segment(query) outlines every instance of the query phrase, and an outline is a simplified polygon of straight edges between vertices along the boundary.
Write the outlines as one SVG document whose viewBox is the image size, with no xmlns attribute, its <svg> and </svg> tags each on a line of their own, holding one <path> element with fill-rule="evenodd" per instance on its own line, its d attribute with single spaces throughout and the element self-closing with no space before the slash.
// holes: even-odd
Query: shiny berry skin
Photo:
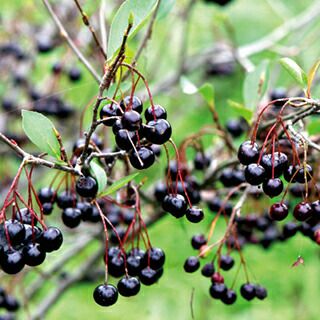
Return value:
<svg viewBox="0 0 320 320">
<path fill-rule="evenodd" d="M 134 145 L 137 143 L 138 139 L 136 132 L 128 131 L 124 129 L 122 129 L 118 131 L 118 132 L 115 136 L 115 140 L 117 145 L 120 149 L 128 151 L 132 149 L 133 149 L 133 144 L 132 146 L 132 142 Z"/>
<path fill-rule="evenodd" d="M 82 214 L 80 209 L 74 208 L 67 208 L 63 210 L 62 215 L 63 224 L 70 228 L 76 228 L 80 223 Z"/>
<path fill-rule="evenodd" d="M 240 289 L 241 296 L 248 301 L 252 300 L 255 297 L 256 293 L 255 289 L 255 285 L 248 283 L 244 284 L 243 284 Z"/>
<path fill-rule="evenodd" d="M 160 268 L 164 265 L 165 261 L 165 254 L 163 250 L 159 248 L 153 248 L 147 250 L 144 255 L 143 258 L 142 262 L 144 266 L 148 266 L 153 269 L 156 270 Z"/>
<path fill-rule="evenodd" d="M 245 170 L 245 178 L 248 183 L 255 186 L 259 185 L 264 181 L 265 177 L 265 170 L 262 166 L 255 163 L 252 163 L 247 166 Z"/>
<path fill-rule="evenodd" d="M 57 204 L 59 208 L 63 209 L 75 206 L 77 202 L 75 194 L 67 191 L 64 191 L 58 195 L 57 198 Z"/>
<path fill-rule="evenodd" d="M 25 264 L 23 256 L 21 252 L 20 251 L 12 250 L 6 250 L 1 253 L 0 260 L 0 265 L 3 271 L 8 274 L 16 274 L 22 270 Z"/>
<path fill-rule="evenodd" d="M 201 270 L 201 274 L 205 277 L 211 278 L 213 275 L 215 271 L 215 269 L 213 263 L 208 263 L 204 265 Z"/>
<path fill-rule="evenodd" d="M 190 273 L 192 273 L 199 269 L 200 265 L 199 258 L 194 256 L 191 256 L 187 258 L 184 264 L 184 268 L 185 272 Z"/>
<path fill-rule="evenodd" d="M 143 130 L 145 138 L 150 142 L 154 144 L 162 145 L 170 139 L 172 133 L 172 129 L 171 126 L 167 120 L 161 119 L 157 119 L 159 120 L 153 120 L 148 122 L 147 124 L 148 125 L 143 127 Z"/>
<path fill-rule="evenodd" d="M 202 152 L 197 152 L 194 159 L 194 168 L 197 170 L 203 170 L 209 167 L 210 163 L 210 158 L 207 156 Z"/>
<path fill-rule="evenodd" d="M 168 194 L 164 199 L 162 203 L 162 207 L 164 211 L 168 212 L 177 218 L 180 218 L 185 215 L 187 208 L 187 203 L 183 195 L 177 194 L 178 195 Z"/>
<path fill-rule="evenodd" d="M 191 244 L 193 248 L 197 250 L 201 248 L 201 247 L 207 243 L 207 241 L 206 237 L 202 234 L 197 234 L 199 235 L 194 235 L 191 240 Z"/>
<path fill-rule="evenodd" d="M 134 151 L 133 151 L 129 158 L 131 165 L 135 168 L 139 170 L 146 169 L 153 165 L 155 158 L 154 152 L 148 147 L 139 147 L 141 148 L 137 149 L 138 153 L 138 156 L 137 153 Z M 143 164 L 140 163 L 139 159 L 140 158 Z M 139 158 L 138 157 L 139 154 Z"/>
<path fill-rule="evenodd" d="M 43 211 L 43 214 L 46 215 L 50 215 L 52 213 L 53 209 L 53 204 L 51 203 L 43 203 L 42 207 Z"/>
<path fill-rule="evenodd" d="M 320 200 L 317 200 L 311 203 L 311 204 L 313 212 L 313 214 L 312 212 L 313 216 L 319 220 L 320 220 Z"/>
<path fill-rule="evenodd" d="M 152 121 L 156 119 L 167 119 L 167 114 L 166 109 L 159 105 L 154 105 L 154 108 L 151 106 L 146 109 L 144 114 L 147 122 Z"/>
<path fill-rule="evenodd" d="M 264 168 L 266 172 L 266 176 L 269 178 L 272 178 L 272 171 L 274 171 L 274 178 L 277 178 L 281 176 L 287 166 L 288 162 L 288 158 L 287 158 L 286 154 L 279 152 L 275 152 L 272 157 L 272 154 L 265 154 L 263 155 L 261 160 L 261 164 Z"/>
<path fill-rule="evenodd" d="M 96 181 L 93 177 L 87 176 L 86 177 L 82 176 L 81 178 L 80 176 L 76 183 L 76 190 L 79 196 L 86 198 L 93 198 L 96 196 L 98 189 L 98 185 Z"/>
<path fill-rule="evenodd" d="M 115 123 L 117 119 L 116 117 L 118 117 L 122 114 L 118 105 L 114 104 L 108 104 L 104 106 L 103 107 L 100 111 L 100 119 L 103 120 L 103 125 L 111 127 Z"/>
<path fill-rule="evenodd" d="M 142 284 L 149 286 L 150 285 L 154 284 L 158 279 L 159 278 L 156 270 L 151 269 L 153 268 L 147 267 L 140 271 L 139 278 Z"/>
<path fill-rule="evenodd" d="M 287 98 L 287 92 L 285 88 L 283 88 L 279 87 L 272 90 L 270 94 L 270 100 L 272 101 L 280 99 Z M 275 101 L 274 104 L 275 107 L 280 108 L 284 105 L 286 101 Z"/>
<path fill-rule="evenodd" d="M 231 305 L 234 304 L 237 299 L 237 295 L 235 291 L 231 289 L 228 289 L 226 293 L 221 297 L 221 301 L 225 304 L 227 305 Z"/>
<path fill-rule="evenodd" d="M 97 286 L 94 291 L 93 293 L 93 297 L 95 301 L 98 305 L 106 307 L 115 304 L 118 298 L 118 292 L 117 288 L 110 284 L 102 284 L 98 286 Z"/>
<path fill-rule="evenodd" d="M 263 186 L 263 192 L 271 198 L 275 197 L 281 194 L 283 190 L 283 184 L 282 180 L 278 178 L 273 178 L 275 179 L 271 179 L 264 181 Z"/>
<path fill-rule="evenodd" d="M 204 216 L 203 210 L 199 208 L 195 207 L 191 207 L 186 210 L 186 216 L 187 220 L 193 223 L 198 223 L 203 220 Z"/>
<path fill-rule="evenodd" d="M 20 244 L 25 238 L 25 228 L 23 224 L 16 220 L 13 221 L 11 220 L 5 222 L 5 226 L 7 230 L 11 244 L 14 245 Z"/>
<path fill-rule="evenodd" d="M 88 221 L 92 215 L 93 211 L 93 206 L 88 202 L 78 202 L 76 208 L 80 210 L 81 212 L 81 219 L 84 221 Z"/>
<path fill-rule="evenodd" d="M 122 255 L 114 255 L 108 262 L 108 270 L 110 275 L 116 278 L 123 276 L 125 273 L 125 268 L 124 259 Z"/>
<path fill-rule="evenodd" d="M 133 110 L 125 111 L 121 118 L 121 122 L 124 129 L 126 129 L 130 131 L 135 131 L 139 130 L 142 122 L 141 115 L 137 112 Z"/>
<path fill-rule="evenodd" d="M 306 202 L 299 202 L 295 207 L 293 212 L 293 216 L 299 221 L 305 221 L 311 217 L 313 212 L 312 208 L 310 204 Z"/>
<path fill-rule="evenodd" d="M 259 157 L 259 149 L 257 144 L 250 141 L 244 141 L 240 146 L 238 152 L 238 158 L 241 164 L 245 165 L 249 165 L 250 164 L 258 161 Z"/>
<path fill-rule="evenodd" d="M 140 290 L 140 286 L 141 287 L 139 279 L 135 277 L 127 277 L 125 276 L 118 282 L 117 287 L 119 294 L 125 297 L 128 297 L 137 295 Z"/>
<path fill-rule="evenodd" d="M 302 166 L 303 167 L 299 169 L 295 177 L 295 181 L 299 183 L 305 183 L 305 179 L 306 181 L 310 181 L 312 178 L 313 174 L 313 170 L 311 166 L 307 164 L 305 168 Z"/>
<path fill-rule="evenodd" d="M 140 99 L 136 96 L 127 96 L 120 102 L 120 106 L 123 112 L 125 112 L 126 109 L 131 109 L 141 114 L 143 110 L 143 104 Z"/>
<path fill-rule="evenodd" d="M 288 215 L 288 209 L 286 205 L 284 203 L 280 202 L 281 203 L 276 203 L 271 206 L 269 210 L 269 216 L 272 220 L 281 221 L 285 219 Z"/>
<path fill-rule="evenodd" d="M 255 285 L 255 296 L 260 300 L 264 300 L 267 296 L 267 292 L 266 288 L 263 287 L 259 285 Z"/>
<path fill-rule="evenodd" d="M 25 229 L 26 233 L 25 235 L 24 244 L 28 244 L 26 243 L 33 241 L 37 241 L 40 237 L 42 233 L 42 231 L 39 227 L 35 226 L 34 225 L 33 229 L 31 225 L 25 225 Z"/>
<path fill-rule="evenodd" d="M 227 255 L 222 255 L 220 258 L 219 264 L 220 262 L 220 268 L 223 270 L 227 271 L 231 269 L 234 265 L 234 260 L 231 256 Z"/>
<path fill-rule="evenodd" d="M 56 199 L 56 193 L 53 188 L 47 187 L 43 187 L 45 188 L 41 188 L 38 192 L 38 197 L 41 203 L 53 203 Z"/>
<path fill-rule="evenodd" d="M 222 298 L 227 292 L 227 288 L 225 284 L 221 283 L 213 283 L 211 286 L 209 291 L 212 298 L 217 299 L 222 299 Z"/>
<path fill-rule="evenodd" d="M 46 253 L 40 249 L 40 245 L 37 243 L 30 243 L 24 247 L 23 250 L 23 255 L 25 262 L 26 265 L 33 266 L 37 266 L 43 263 L 46 257 Z"/>
<path fill-rule="evenodd" d="M 48 229 L 44 231 L 39 239 L 40 247 L 41 245 L 41 250 L 43 250 L 46 252 L 51 252 L 59 249 L 61 246 L 63 242 L 63 237 L 61 232 L 58 228 L 54 227 L 49 227 Z"/>
<path fill-rule="evenodd" d="M 141 270 L 142 268 L 142 257 L 138 256 L 139 255 L 135 255 L 131 254 L 133 255 L 129 255 L 127 259 L 127 267 L 129 275 L 133 276 L 137 276 Z"/>
<path fill-rule="evenodd" d="M 296 182 L 296 177 L 297 173 L 295 173 L 299 170 L 299 166 L 288 165 L 284 170 L 283 175 L 284 179 L 288 182 Z"/>
<path fill-rule="evenodd" d="M 112 130 L 115 136 L 118 132 L 120 132 L 118 131 L 125 128 L 123 127 L 121 119 L 117 119 L 113 125 L 112 126 Z"/>
</svg>

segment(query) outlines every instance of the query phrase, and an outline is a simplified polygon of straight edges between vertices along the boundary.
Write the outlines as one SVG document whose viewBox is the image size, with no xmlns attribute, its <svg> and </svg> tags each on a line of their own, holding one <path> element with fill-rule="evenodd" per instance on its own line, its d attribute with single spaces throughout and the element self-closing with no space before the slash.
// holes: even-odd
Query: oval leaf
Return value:
<svg viewBox="0 0 320 320">
<path fill-rule="evenodd" d="M 40 113 L 26 110 L 22 110 L 22 127 L 25 133 L 32 143 L 36 145 L 41 151 L 46 153 L 60 160 L 61 155 L 59 142 L 55 134 L 56 130 L 52 122 L 46 117 Z"/>
<path fill-rule="evenodd" d="M 128 176 L 122 178 L 115 182 L 106 190 L 100 194 L 99 193 L 99 197 L 103 197 L 111 194 L 115 192 L 126 185 L 136 177 L 140 174 L 139 173 L 135 173 Z"/>
<path fill-rule="evenodd" d="M 244 103 L 246 108 L 250 110 L 254 110 L 265 93 L 267 89 L 268 85 L 269 75 L 269 60 L 264 60 L 251 72 L 247 73 L 245 78 L 243 90 Z"/>
<path fill-rule="evenodd" d="M 308 79 L 306 74 L 298 64 L 293 60 L 289 58 L 283 58 L 279 60 L 281 64 L 293 78 L 303 89 L 306 89 L 308 85 Z"/>
<path fill-rule="evenodd" d="M 90 164 L 90 169 L 91 173 L 95 178 L 97 182 L 98 186 L 98 193 L 99 193 L 103 190 L 104 190 L 107 184 L 107 176 L 105 171 L 102 167 L 98 162 L 97 160 L 93 160 Z"/>
<path fill-rule="evenodd" d="M 112 60 L 114 56 L 120 48 L 125 31 L 128 26 L 128 20 L 133 18 L 133 25 L 130 33 L 129 38 L 133 37 L 136 32 L 141 28 L 152 12 L 155 8 L 156 3 L 157 5 L 157 0 L 126 0 L 120 7 L 115 15 L 111 25 L 109 36 L 107 52 L 108 60 Z"/>
</svg>

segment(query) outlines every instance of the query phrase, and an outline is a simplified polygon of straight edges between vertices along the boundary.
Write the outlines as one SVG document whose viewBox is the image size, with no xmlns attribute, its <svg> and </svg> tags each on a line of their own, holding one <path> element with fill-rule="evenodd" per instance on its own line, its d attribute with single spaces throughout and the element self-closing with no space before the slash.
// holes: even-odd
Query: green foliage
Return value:
<svg viewBox="0 0 320 320">
<path fill-rule="evenodd" d="M 25 133 L 33 144 L 34 144 L 43 152 L 47 153 L 52 156 L 59 160 L 61 155 L 59 142 L 56 135 L 57 131 L 54 126 L 52 122 L 46 117 L 40 113 L 26 110 L 22 110 L 22 127 Z"/>
<path fill-rule="evenodd" d="M 99 197 L 103 197 L 111 194 L 117 191 L 128 184 L 131 181 L 139 175 L 139 173 L 135 173 L 130 175 L 129 175 L 120 179 L 115 182 L 108 188 L 104 191 L 99 194 Z"/>
<path fill-rule="evenodd" d="M 139 31 L 150 15 L 155 7 L 157 0 L 127 0 L 121 5 L 114 18 L 112 22 L 109 35 L 108 46 L 107 52 L 108 60 L 111 60 L 120 48 L 125 31 L 128 27 L 129 19 L 134 23 L 130 32 L 129 38 L 131 38 Z"/>
<path fill-rule="evenodd" d="M 284 58 L 280 59 L 280 61 L 281 64 L 285 69 L 291 76 L 300 86 L 302 89 L 306 90 L 306 89 L 308 86 L 308 78 L 306 74 L 300 66 L 293 60 L 289 58 Z"/>
<path fill-rule="evenodd" d="M 245 78 L 243 90 L 244 104 L 247 109 L 252 110 L 256 109 L 259 102 L 267 90 L 269 77 L 269 64 L 270 64 L 268 60 L 263 60 L 254 70 L 248 73 Z"/>
<path fill-rule="evenodd" d="M 96 159 L 90 162 L 90 169 L 92 174 L 95 178 L 98 184 L 98 193 L 105 189 L 105 188 L 107 184 L 107 178 L 105 170 L 103 169 Z"/>
</svg>

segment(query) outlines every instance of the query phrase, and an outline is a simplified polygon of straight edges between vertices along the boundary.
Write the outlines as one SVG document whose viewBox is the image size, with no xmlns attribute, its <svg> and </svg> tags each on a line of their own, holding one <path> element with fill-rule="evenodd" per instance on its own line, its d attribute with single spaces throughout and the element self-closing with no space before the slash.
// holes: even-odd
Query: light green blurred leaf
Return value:
<svg viewBox="0 0 320 320">
<path fill-rule="evenodd" d="M 103 197 L 111 194 L 115 192 L 121 188 L 125 186 L 136 177 L 140 174 L 139 173 L 135 173 L 128 176 L 122 178 L 113 183 L 112 185 L 100 194 L 99 193 L 99 197 Z"/>
<path fill-rule="evenodd" d="M 90 162 L 90 169 L 91 173 L 95 178 L 97 182 L 98 186 L 98 193 L 102 192 L 102 190 L 104 190 L 107 184 L 107 176 L 105 171 L 96 159 Z"/>
<path fill-rule="evenodd" d="M 280 63 L 292 77 L 301 87 L 302 89 L 306 89 L 308 86 L 308 78 L 306 74 L 302 68 L 293 60 L 289 58 L 282 58 L 281 60 L 280 58 Z"/>
<path fill-rule="evenodd" d="M 234 112 L 236 114 L 239 116 L 242 116 L 248 123 L 252 123 L 253 119 L 254 112 L 251 110 L 247 108 L 242 104 L 239 103 L 232 100 L 229 100 L 227 101 L 230 107 Z"/>
<path fill-rule="evenodd" d="M 205 82 L 198 90 L 199 92 L 209 105 L 214 106 L 215 94 L 214 87 L 212 84 L 206 83 Z"/>
<path fill-rule="evenodd" d="M 22 127 L 25 133 L 32 143 L 36 145 L 42 152 L 45 152 L 59 160 L 61 160 L 60 155 L 61 157 L 60 146 L 58 140 L 55 133 L 56 130 L 52 122 L 46 117 L 40 113 L 26 110 L 22 110 Z"/>
<path fill-rule="evenodd" d="M 269 75 L 269 64 L 270 64 L 268 60 L 264 60 L 251 72 L 247 73 L 245 78 L 243 90 L 244 104 L 246 108 L 250 110 L 254 110 L 265 93 L 267 89 L 268 85 Z"/>
<path fill-rule="evenodd" d="M 126 0 L 120 7 L 115 15 L 111 25 L 109 35 L 107 52 L 108 60 L 112 60 L 119 49 L 121 45 L 124 34 L 128 26 L 129 20 L 133 20 L 133 25 L 128 38 L 131 38 L 139 31 L 146 21 L 154 9 L 157 2 L 157 0 Z"/>
<path fill-rule="evenodd" d="M 165 1 L 161 1 L 160 6 L 158 10 L 158 14 L 157 17 L 158 19 L 162 19 L 166 17 L 170 12 L 173 8 L 176 3 L 176 0 L 163 0 Z"/>
</svg>

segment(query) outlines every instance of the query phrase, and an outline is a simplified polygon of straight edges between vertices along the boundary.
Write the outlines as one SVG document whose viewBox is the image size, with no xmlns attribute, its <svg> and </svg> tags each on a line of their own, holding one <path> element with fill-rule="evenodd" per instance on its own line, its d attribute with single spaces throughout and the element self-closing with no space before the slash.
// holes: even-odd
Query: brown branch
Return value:
<svg viewBox="0 0 320 320">
<path fill-rule="evenodd" d="M 95 42 L 100 51 L 103 56 L 105 60 L 107 60 L 107 56 L 104 50 L 101 45 L 96 33 L 95 30 L 91 24 L 89 19 L 87 15 L 83 10 L 78 0 L 74 0 L 75 3 L 82 17 L 82 20 L 85 26 L 87 26 L 92 35 Z"/>
</svg>

